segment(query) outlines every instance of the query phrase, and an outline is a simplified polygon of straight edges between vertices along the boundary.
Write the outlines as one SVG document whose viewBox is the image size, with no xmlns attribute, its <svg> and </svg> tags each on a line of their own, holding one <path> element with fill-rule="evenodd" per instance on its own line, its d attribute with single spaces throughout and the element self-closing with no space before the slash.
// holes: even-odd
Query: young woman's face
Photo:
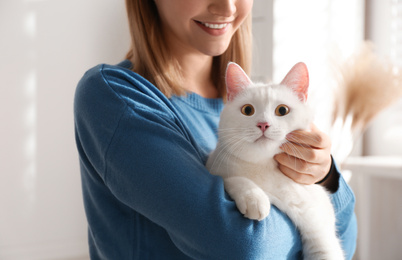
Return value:
<svg viewBox="0 0 402 260">
<path fill-rule="evenodd" d="M 222 54 L 227 48 L 233 35 L 251 11 L 253 0 L 155 0 L 156 5 L 160 16 L 163 30 L 169 45 L 176 52 L 199 52 L 206 55 L 215 56 Z"/>
</svg>

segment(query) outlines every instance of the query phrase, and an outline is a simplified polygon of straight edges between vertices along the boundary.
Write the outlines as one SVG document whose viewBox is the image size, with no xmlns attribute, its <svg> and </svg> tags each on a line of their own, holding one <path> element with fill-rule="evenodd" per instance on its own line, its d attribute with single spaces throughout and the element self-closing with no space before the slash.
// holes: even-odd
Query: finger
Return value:
<svg viewBox="0 0 402 260">
<path fill-rule="evenodd" d="M 288 168 L 294 171 L 299 173 L 312 175 L 313 171 L 314 172 L 312 167 L 315 165 L 311 163 L 309 163 L 296 157 L 283 153 L 280 154 L 276 154 L 274 158 L 278 163 L 280 165 L 286 166 Z"/>
<path fill-rule="evenodd" d="M 310 146 L 315 147 L 313 148 L 323 149 L 330 146 L 330 138 L 324 133 L 319 130 L 318 129 L 313 123 L 310 130 L 296 130 L 292 132 L 287 135 L 287 140 L 292 141 L 290 142 L 298 143 L 303 145 Z"/>
<path fill-rule="evenodd" d="M 282 150 L 287 154 L 297 158 L 305 160 L 305 161 L 317 163 L 319 159 L 319 157 L 318 153 L 322 152 L 321 150 L 313 149 L 313 148 L 300 145 L 293 143 L 289 142 L 284 144 L 279 148 Z"/>
<path fill-rule="evenodd" d="M 283 165 L 279 165 L 279 168 L 282 173 L 297 183 L 308 185 L 313 184 L 316 182 L 312 175 L 300 173 L 288 167 Z"/>
<path fill-rule="evenodd" d="M 279 148 L 287 154 L 292 156 L 306 161 L 310 163 L 319 164 L 323 164 L 327 165 L 331 160 L 331 157 L 327 149 L 318 149 L 304 146 L 292 143 L 288 143 L 284 144 Z"/>
<path fill-rule="evenodd" d="M 329 169 L 319 164 L 310 163 L 305 161 L 286 154 L 283 153 L 275 155 L 274 159 L 278 162 L 278 166 L 280 170 L 291 178 L 300 183 L 304 183 L 309 182 L 310 184 L 315 183 L 320 180 L 324 178 L 327 173 L 328 173 Z"/>
</svg>

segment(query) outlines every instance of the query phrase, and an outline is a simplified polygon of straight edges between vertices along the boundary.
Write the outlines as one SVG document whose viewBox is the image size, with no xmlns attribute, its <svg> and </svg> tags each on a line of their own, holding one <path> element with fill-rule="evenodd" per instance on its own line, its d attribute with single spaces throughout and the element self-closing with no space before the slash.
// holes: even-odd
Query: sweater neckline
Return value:
<svg viewBox="0 0 402 260">
<path fill-rule="evenodd" d="M 172 96 L 172 99 L 176 98 L 176 99 L 180 100 L 185 103 L 198 110 L 219 116 L 223 108 L 224 104 L 223 99 L 221 98 L 206 98 L 199 95 L 193 92 L 188 92 L 183 96 Z M 124 68 L 129 69 L 133 66 L 132 65 L 131 61 L 126 59 L 118 64 L 117 66 L 123 67 Z"/>
<path fill-rule="evenodd" d="M 222 98 L 206 98 L 192 92 L 190 92 L 183 96 L 172 96 L 175 98 L 182 101 L 196 109 L 205 112 L 213 114 L 220 115 L 224 105 Z"/>
</svg>

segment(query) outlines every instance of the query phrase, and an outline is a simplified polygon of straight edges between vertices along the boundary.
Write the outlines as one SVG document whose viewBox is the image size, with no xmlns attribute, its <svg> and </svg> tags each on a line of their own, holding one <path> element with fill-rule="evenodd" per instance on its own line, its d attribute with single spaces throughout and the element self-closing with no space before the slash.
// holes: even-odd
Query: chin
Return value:
<svg viewBox="0 0 402 260">
<path fill-rule="evenodd" d="M 214 56 L 219 56 L 226 52 L 228 48 L 230 41 L 229 43 L 225 43 L 213 45 L 212 44 L 210 48 L 204 49 L 203 53 L 209 56 L 216 57 Z"/>
<path fill-rule="evenodd" d="M 281 149 L 279 148 L 282 143 L 281 141 L 270 139 L 266 138 L 268 139 L 261 140 L 259 144 L 258 143 L 259 147 L 260 153 L 264 155 L 264 159 L 268 159 L 281 152 Z"/>
<path fill-rule="evenodd" d="M 253 163 L 259 163 L 263 161 L 266 161 L 273 158 L 274 155 L 280 152 L 279 145 L 277 142 L 269 139 L 264 139 L 257 142 L 256 142 L 244 144 L 240 150 L 239 151 L 243 152 L 240 154 L 235 154 L 236 157 L 240 158 L 245 161 L 247 161 Z"/>
</svg>

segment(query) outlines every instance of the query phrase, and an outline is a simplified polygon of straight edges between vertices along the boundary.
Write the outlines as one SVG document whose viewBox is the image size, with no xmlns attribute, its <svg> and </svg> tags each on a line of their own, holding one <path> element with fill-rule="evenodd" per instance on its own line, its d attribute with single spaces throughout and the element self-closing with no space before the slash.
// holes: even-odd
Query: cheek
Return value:
<svg viewBox="0 0 402 260">
<path fill-rule="evenodd" d="M 247 16 L 251 11 L 253 6 L 253 0 L 237 0 L 236 4 L 237 6 L 237 10 L 239 14 L 241 13 L 245 15 L 243 16 Z"/>
<path fill-rule="evenodd" d="M 287 134 L 291 133 L 292 131 L 297 130 L 303 128 L 304 123 L 301 121 L 305 121 L 302 119 L 302 115 L 294 115 L 285 118 L 281 118 L 284 120 L 280 120 L 279 127 L 280 125 L 280 131 L 283 139 L 285 139 Z"/>
<path fill-rule="evenodd" d="M 239 129 L 238 130 L 239 134 L 244 135 L 250 134 L 250 132 L 254 131 L 253 126 L 257 124 L 255 124 L 253 119 L 245 116 L 238 116 L 240 117 L 235 117 L 231 119 L 232 125 L 233 123 L 233 128 Z"/>
<path fill-rule="evenodd" d="M 255 123 L 255 119 L 253 118 L 240 115 L 236 115 L 238 116 L 226 116 L 224 120 L 222 120 L 221 128 L 229 129 L 225 132 L 230 133 L 231 133 L 231 138 L 239 140 L 243 140 L 247 142 L 252 141 L 254 141 L 256 135 L 258 135 L 259 131 L 257 127 L 256 128 L 257 123 Z"/>
<path fill-rule="evenodd" d="M 273 121 L 272 122 L 271 134 L 275 136 L 276 138 L 274 139 L 280 140 L 284 139 L 289 132 L 291 132 L 291 125 L 289 121 L 284 118 L 278 118 Z"/>
<path fill-rule="evenodd" d="M 237 19 L 238 19 L 237 23 L 237 27 L 236 29 L 242 24 L 251 12 L 253 4 L 253 0 L 238 0 L 236 4 L 237 14 L 238 14 Z"/>
<path fill-rule="evenodd" d="M 162 23 L 162 26 L 166 27 L 172 32 L 179 34 L 183 31 L 189 30 L 192 22 L 192 17 L 196 14 L 200 12 L 199 10 L 203 8 L 198 4 L 194 3 L 194 1 L 182 0 L 177 0 L 169 1 L 161 0 L 156 2 L 157 9 Z"/>
</svg>

